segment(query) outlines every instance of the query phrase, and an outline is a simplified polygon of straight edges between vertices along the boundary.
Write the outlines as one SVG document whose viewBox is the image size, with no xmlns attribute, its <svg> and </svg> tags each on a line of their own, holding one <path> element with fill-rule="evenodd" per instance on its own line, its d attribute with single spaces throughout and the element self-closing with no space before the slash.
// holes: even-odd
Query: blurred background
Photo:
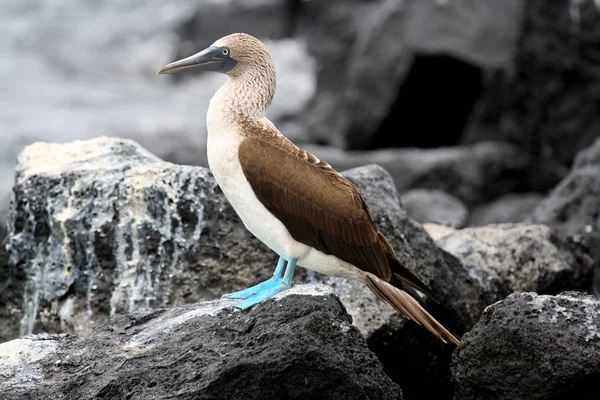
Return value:
<svg viewBox="0 0 600 400">
<path fill-rule="evenodd" d="M 155 71 L 166 63 L 201 50 L 220 37 L 233 32 L 247 32 L 263 39 L 274 56 L 278 75 L 278 88 L 269 116 L 284 134 L 340 169 L 376 162 L 391 172 L 402 195 L 413 189 L 444 190 L 429 204 L 413 192 L 414 203 L 424 205 L 459 200 L 463 214 L 455 226 L 522 220 L 568 171 L 576 153 L 600 136 L 600 0 L 273 0 L 0 0 L 0 221 L 6 216 L 17 155 L 27 145 L 35 141 L 64 142 L 103 135 L 132 138 L 166 161 L 206 166 L 206 139 L 205 116 L 209 100 L 226 78 L 215 74 L 186 73 L 178 76 L 155 76 Z"/>
</svg>

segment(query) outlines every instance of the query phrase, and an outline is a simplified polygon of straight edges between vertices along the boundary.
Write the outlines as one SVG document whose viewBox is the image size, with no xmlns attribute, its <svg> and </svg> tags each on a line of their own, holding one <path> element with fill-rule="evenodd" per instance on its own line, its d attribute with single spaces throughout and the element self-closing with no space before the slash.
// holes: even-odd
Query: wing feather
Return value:
<svg viewBox="0 0 600 400">
<path fill-rule="evenodd" d="M 273 139 L 265 140 L 258 137 L 246 137 L 240 145 L 238 154 L 243 172 L 258 198 L 286 227 L 294 239 L 328 254 L 333 255 L 387 281 L 391 279 L 392 275 L 384 247 L 379 238 L 379 233 L 366 204 L 357 189 L 348 181 L 324 162 L 304 151 L 293 152 Z"/>
<path fill-rule="evenodd" d="M 417 301 L 416 289 L 433 299 L 432 291 L 399 261 L 392 247 L 383 234 L 379 232 L 369 209 L 357 188 L 325 162 L 297 147 L 273 128 L 258 126 L 251 129 L 262 134 L 247 134 L 239 147 L 238 155 L 242 169 L 256 196 L 269 211 L 284 224 L 294 239 L 325 253 L 333 255 L 365 271 L 366 283 L 376 296 L 393 307 L 405 317 L 423 326 L 440 339 L 458 344 L 458 340 L 425 310 Z"/>
</svg>

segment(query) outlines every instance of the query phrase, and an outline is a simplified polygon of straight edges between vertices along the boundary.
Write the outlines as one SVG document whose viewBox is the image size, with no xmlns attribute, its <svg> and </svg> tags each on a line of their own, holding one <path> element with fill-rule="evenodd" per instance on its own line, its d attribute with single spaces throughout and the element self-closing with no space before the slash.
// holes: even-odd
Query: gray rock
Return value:
<svg viewBox="0 0 600 400">
<path fill-rule="evenodd" d="M 308 145 L 304 147 L 328 162 L 338 170 L 343 170 L 371 163 L 375 163 L 385 168 L 394 178 L 398 190 L 402 193 L 414 188 L 438 189 L 446 192 L 458 198 L 470 206 L 488 202 L 504 194 L 523 191 L 535 186 L 543 190 L 550 190 L 564 175 L 554 175 L 545 177 L 533 176 L 529 168 L 529 157 L 514 146 L 507 143 L 497 142 L 486 142 L 467 146 L 459 146 L 430 149 L 418 149 L 412 148 L 363 151 L 346 151 L 327 146 Z M 536 167 L 543 170 L 542 164 Z"/>
<path fill-rule="evenodd" d="M 571 171 L 550 194 L 547 198 L 536 207 L 529 220 L 533 222 L 551 225 L 565 233 L 573 235 L 600 231 L 600 173 L 600 138 L 595 143 L 578 154 Z"/>
<path fill-rule="evenodd" d="M 471 121 L 465 132 L 464 141 L 505 140 L 515 143 L 539 160 L 558 160 L 564 167 L 569 167 L 577 152 L 589 145 L 597 138 L 600 131 L 600 73 L 597 68 L 597 60 L 600 55 L 600 16 L 598 3 L 593 1 L 573 1 L 539 2 L 524 2 L 523 22 L 512 67 L 488 76 L 486 84 L 487 88 L 473 112 Z"/>
<path fill-rule="evenodd" d="M 539 203 L 543 200 L 544 196 L 537 193 L 516 193 L 502 196 L 495 200 L 487 204 L 482 205 L 473 209 L 470 214 L 469 223 L 470 226 L 481 226 L 499 223 L 517 223 L 524 222 Z"/>
<path fill-rule="evenodd" d="M 392 178 L 381 166 L 369 165 L 342 173 L 354 183 L 364 196 L 380 229 L 390 241 L 401 261 L 427 283 L 439 299 L 441 303 L 427 302 L 426 307 L 435 317 L 457 335 L 469 329 L 478 319 L 484 308 L 498 298 L 485 291 L 474 278 L 470 277 L 457 259 L 437 247 L 420 224 L 410 218 L 402 207 Z M 453 346 L 443 344 L 421 327 L 403 319 L 388 306 L 382 303 L 362 284 L 335 278 L 327 278 L 324 282 L 332 286 L 354 319 L 354 323 L 366 337 L 370 347 L 383 362 L 386 373 L 403 388 L 404 398 L 411 399 L 428 398 L 435 394 L 446 393 L 448 399 L 452 394 L 449 366 Z M 437 385 L 429 385 L 434 380 Z"/>
<path fill-rule="evenodd" d="M 341 128 L 342 106 L 342 99 L 346 84 L 345 78 L 350 64 L 349 55 L 357 37 L 357 32 L 362 20 L 379 6 L 379 2 L 371 0 L 314 0 L 293 2 L 296 8 L 294 11 L 297 16 L 294 27 L 297 36 L 303 37 L 310 53 L 316 60 L 317 68 L 317 91 L 305 112 L 298 115 L 296 119 L 300 125 L 308 142 L 331 143 L 342 138 L 337 128 Z"/>
<path fill-rule="evenodd" d="M 596 298 L 575 292 L 566 292 L 556 296 L 538 295 L 534 293 L 513 294 L 506 299 L 487 308 L 481 319 L 470 332 L 465 335 L 453 358 L 452 372 L 456 383 L 456 400 L 485 399 L 510 400 L 519 399 L 573 399 L 591 400 L 600 398 L 600 387 L 597 379 L 600 372 L 600 303 Z"/>
<path fill-rule="evenodd" d="M 528 219 L 533 222 L 549 224 L 569 233 L 576 234 L 595 232 L 600 228 L 600 216 L 598 212 L 600 208 L 600 190 L 599 167 L 577 169 L 573 171 L 562 181 L 548 197 L 535 208 Z"/>
<path fill-rule="evenodd" d="M 535 223 L 541 223 L 549 225 L 567 235 L 572 235 L 587 246 L 590 254 L 594 260 L 594 291 L 600 295 L 600 144 L 600 138 L 594 144 L 578 154 L 571 171 L 558 185 L 545 200 L 540 203 L 531 214 L 528 220 Z"/>
<path fill-rule="evenodd" d="M 409 71 L 414 59 L 414 49 L 407 44 L 407 23 L 409 19 L 410 9 L 415 7 L 412 2 L 408 5 L 406 1 L 387 0 L 382 2 L 377 8 L 360 19 L 355 42 L 349 52 L 348 71 L 344 89 L 338 131 L 344 137 L 337 137 L 337 144 L 350 149 L 361 149 L 368 148 L 381 124 L 388 114 L 398 95 L 399 90 Z"/>
<path fill-rule="evenodd" d="M 221 300 L 159 310 L 115 315 L 88 335 L 79 338 L 62 335 L 47 335 L 33 336 L 0 345 L 0 373 L 3 378 L 0 395 L 4 399 L 75 399 L 117 398 L 144 399 L 156 398 L 203 399 L 275 399 L 279 398 L 304 399 L 402 399 L 402 390 L 386 376 L 379 361 L 368 349 L 361 335 L 351 324 L 351 319 L 329 287 L 305 285 L 298 286 L 247 312 L 234 311 L 231 307 L 233 300 Z"/>
<path fill-rule="evenodd" d="M 487 69 L 493 69 L 507 66 L 511 63 L 515 53 L 522 19 L 522 3 L 517 0 L 511 0 L 500 2 L 492 0 L 485 0 L 474 3 L 468 0 L 433 1 L 405 0 L 409 12 L 406 19 L 407 27 L 407 42 L 415 51 L 428 54 L 435 53 L 446 53 Z"/>
<path fill-rule="evenodd" d="M 567 290 L 589 290 L 591 282 L 592 261 L 581 246 L 560 236 L 544 225 L 502 224 L 456 230 L 445 226 L 426 224 L 425 229 L 440 247 L 460 259 L 467 269 L 474 268 L 471 275 L 476 276 L 482 286 L 491 288 L 501 298 L 515 291 L 529 291 L 547 294 L 554 294 Z"/>
<path fill-rule="evenodd" d="M 239 289 L 268 277 L 275 262 L 275 255 L 247 231 L 220 191 L 210 172 L 206 168 L 175 165 L 162 161 L 131 141 L 102 137 L 94 140 L 59 144 L 37 143 L 27 147 L 19 157 L 9 221 L 10 232 L 3 245 L 7 264 L 0 266 L 0 274 L 11 278 L 0 282 L 0 312 L 9 318 L 2 323 L 1 340 L 33 332 L 84 332 L 102 321 L 107 315 L 119 312 L 175 305 L 217 297 L 226 292 Z"/>
<path fill-rule="evenodd" d="M 386 0 L 370 13 L 363 13 L 364 17 L 359 22 L 355 43 L 351 51 L 348 64 L 348 78 L 345 84 L 343 118 L 339 129 L 341 134 L 346 136 L 342 142 L 350 149 L 366 148 L 390 111 L 398 96 L 399 91 L 412 65 L 415 54 L 446 54 L 483 68 L 497 68 L 509 65 L 514 55 L 521 17 L 521 5 L 519 0 L 511 0 L 500 2 L 493 0 L 483 0 L 475 3 L 467 0 L 439 1 L 405 0 Z M 401 134 L 415 134 L 415 132 L 404 132 Z"/>
<path fill-rule="evenodd" d="M 600 138 L 594 141 L 594 143 L 579 152 L 576 156 L 573 164 L 573 168 L 577 169 L 589 167 L 593 167 L 598 168 L 600 165 Z"/>
<path fill-rule="evenodd" d="M 469 212 L 463 202 L 447 193 L 440 190 L 430 189 L 413 189 L 401 194 L 401 200 L 403 205 L 409 215 L 420 223 L 425 223 L 430 222 L 449 226 L 455 228 L 462 228 L 466 223 Z"/>
</svg>

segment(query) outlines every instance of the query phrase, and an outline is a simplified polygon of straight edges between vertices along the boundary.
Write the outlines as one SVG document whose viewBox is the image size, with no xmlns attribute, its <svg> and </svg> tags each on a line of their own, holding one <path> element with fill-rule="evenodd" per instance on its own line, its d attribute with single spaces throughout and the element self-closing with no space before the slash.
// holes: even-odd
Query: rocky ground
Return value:
<svg viewBox="0 0 600 400">
<path fill-rule="evenodd" d="M 285 299 L 267 302 L 247 312 L 233 311 L 230 301 L 198 303 L 267 279 L 275 263 L 275 255 L 245 230 L 206 168 L 166 163 L 128 139 L 101 138 L 64 144 L 35 143 L 19 155 L 8 232 L 0 254 L 0 317 L 2 321 L 0 356 L 0 393 L 16 398 L 47 398 L 49 392 L 60 398 L 143 398 L 172 395 L 182 398 L 230 396 L 313 398 L 421 398 L 435 395 L 442 398 L 478 398 L 482 390 L 497 390 L 498 398 L 510 398 L 511 393 L 545 393 L 538 388 L 546 382 L 552 390 L 559 383 L 549 380 L 522 387 L 502 386 L 500 368 L 496 380 L 470 370 L 473 361 L 466 355 L 480 342 L 466 341 L 457 348 L 442 344 L 417 325 L 401 318 L 360 283 L 308 273 L 297 274 L 298 287 Z M 596 333 L 596 299 L 580 295 L 592 291 L 593 260 L 582 234 L 597 222 L 598 197 L 591 182 L 569 191 L 588 206 L 561 221 L 572 228 L 582 221 L 580 234 L 571 235 L 538 221 L 561 191 L 562 184 L 531 213 L 531 222 L 494 224 L 459 229 L 439 224 L 440 209 L 449 204 L 448 214 L 467 216 L 454 212 L 461 201 L 439 191 L 420 191 L 408 196 L 431 198 L 436 207 L 418 209 L 418 223 L 403 206 L 393 177 L 381 166 L 371 164 L 342 172 L 363 194 L 379 226 L 396 250 L 400 260 L 430 286 L 440 303 L 429 302 L 425 306 L 456 335 L 472 338 L 483 323 L 490 336 L 507 330 L 490 307 L 528 307 L 532 295 L 558 302 L 558 310 L 539 305 L 540 322 L 569 325 L 568 333 L 561 327 L 563 346 L 588 346 L 600 340 Z M 573 172 L 564 179 L 568 183 L 579 170 L 600 170 L 600 141 L 579 155 Z M 591 365 L 573 376 L 559 379 L 561 385 L 584 385 L 597 370 Z M 496 350 L 484 362 L 501 365 L 515 356 Z M 538 352 L 563 350 L 550 340 L 540 342 Z M 584 301 L 586 314 L 573 321 L 577 301 Z M 517 373 L 528 374 L 530 357 L 525 357 Z M 528 319 L 527 329 L 546 331 Z M 519 321 L 509 320 L 513 329 L 522 329 Z M 567 296 L 583 300 L 560 303 Z M 497 323 L 502 331 L 489 333 Z M 524 297 L 511 293 L 532 293 Z"/>
<path fill-rule="evenodd" d="M 0 4 L 0 58 L 0 84 L 10 96 L 0 96 L 0 219 L 7 219 L 0 232 L 0 399 L 294 398 L 370 399 L 598 399 L 600 294 L 600 101 L 598 61 L 600 11 L 595 0 L 545 2 L 434 0 L 256 0 L 182 1 L 173 6 L 161 1 L 106 2 L 93 7 L 59 0 L 48 6 L 25 3 Z M 260 282 L 271 274 L 277 257 L 245 230 L 206 167 L 204 115 L 209 99 L 223 77 L 189 74 L 173 77 L 154 77 L 155 68 L 170 60 L 196 51 L 232 30 L 251 32 L 267 42 L 278 68 L 278 91 L 269 116 L 286 135 L 338 169 L 359 188 L 401 261 L 429 285 L 440 302 L 425 302 L 427 309 L 463 341 L 458 347 L 442 344 L 414 323 L 402 319 L 361 284 L 298 270 L 295 288 L 246 312 L 237 311 L 220 295 Z"/>
</svg>

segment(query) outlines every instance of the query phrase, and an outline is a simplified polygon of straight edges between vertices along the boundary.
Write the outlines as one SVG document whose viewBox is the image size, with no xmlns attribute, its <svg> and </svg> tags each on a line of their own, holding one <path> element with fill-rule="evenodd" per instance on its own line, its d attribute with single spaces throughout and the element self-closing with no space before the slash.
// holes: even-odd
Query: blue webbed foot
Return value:
<svg viewBox="0 0 600 400">
<path fill-rule="evenodd" d="M 282 281 L 281 277 L 275 277 L 275 276 L 265 281 L 260 283 L 256 285 L 249 288 L 244 289 L 240 291 L 234 292 L 223 296 L 224 298 L 237 299 L 245 299 L 257 293 L 279 286 Z"/>
<path fill-rule="evenodd" d="M 278 293 L 290 287 L 291 287 L 291 283 L 286 284 L 283 280 L 280 280 L 277 286 L 270 287 L 254 294 L 239 303 L 235 304 L 234 307 L 238 308 L 243 310 L 249 308 L 254 305 L 261 303 L 269 299 Z"/>
<path fill-rule="evenodd" d="M 256 286 L 229 295 L 226 297 L 235 298 L 243 298 L 245 300 L 233 306 L 240 309 L 246 309 L 252 306 L 263 302 L 269 299 L 278 293 L 292 286 L 292 280 L 297 259 L 293 258 L 289 260 L 285 269 L 285 274 L 282 274 L 286 259 L 280 258 L 277 268 L 272 278 Z M 246 296 L 244 297 L 231 297 L 232 295 L 239 296 Z"/>
<path fill-rule="evenodd" d="M 223 298 L 240 299 L 245 299 L 251 296 L 256 293 L 278 286 L 282 280 L 284 267 L 286 263 L 286 260 L 280 256 L 277 267 L 273 275 L 273 277 L 267 280 L 249 288 L 239 291 L 224 295 Z"/>
</svg>

